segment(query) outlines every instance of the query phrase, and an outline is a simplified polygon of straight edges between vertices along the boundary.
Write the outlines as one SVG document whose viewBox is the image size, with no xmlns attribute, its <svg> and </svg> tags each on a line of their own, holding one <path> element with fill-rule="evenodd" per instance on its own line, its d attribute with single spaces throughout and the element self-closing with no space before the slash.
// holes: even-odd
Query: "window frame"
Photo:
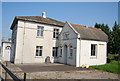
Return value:
<svg viewBox="0 0 120 81">
<path fill-rule="evenodd" d="M 44 35 L 44 27 L 42 26 L 37 26 L 37 37 L 43 37 Z"/>
<path fill-rule="evenodd" d="M 36 52 L 35 56 L 37 57 L 41 57 L 43 54 L 43 46 L 36 46 Z M 38 51 L 38 52 L 37 53 L 37 51 Z"/>
<path fill-rule="evenodd" d="M 61 46 L 60 49 L 60 57 L 62 57 L 63 50 Z"/>
<path fill-rule="evenodd" d="M 72 44 L 69 48 L 70 52 L 68 53 L 70 53 L 70 57 L 74 56 L 73 55 L 73 47 Z"/>
<path fill-rule="evenodd" d="M 10 46 L 6 46 L 5 49 L 6 50 L 11 50 L 11 47 Z"/>
<path fill-rule="evenodd" d="M 58 47 L 53 47 L 52 50 L 52 56 L 54 57 L 58 57 Z"/>
<path fill-rule="evenodd" d="M 97 57 L 97 44 L 91 44 L 91 46 L 90 57 Z M 93 46 L 93 47 L 92 48 L 92 46 Z M 92 54 L 93 53 L 95 54 Z"/>
<path fill-rule="evenodd" d="M 53 38 L 58 38 L 59 33 L 60 33 L 58 28 L 54 28 L 53 31 Z"/>
<path fill-rule="evenodd" d="M 69 39 L 69 34 L 70 33 L 66 32 L 64 33 L 63 34 L 63 39 L 65 40 Z"/>
</svg>

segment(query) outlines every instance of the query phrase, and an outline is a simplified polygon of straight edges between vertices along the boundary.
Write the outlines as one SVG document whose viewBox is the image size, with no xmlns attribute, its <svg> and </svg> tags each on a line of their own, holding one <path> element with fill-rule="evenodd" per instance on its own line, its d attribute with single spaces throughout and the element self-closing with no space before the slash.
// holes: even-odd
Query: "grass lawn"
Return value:
<svg viewBox="0 0 120 81">
<path fill-rule="evenodd" d="M 119 61 L 112 61 L 112 62 L 102 65 L 90 66 L 90 68 L 92 68 L 102 70 L 109 72 L 120 74 L 120 65 Z"/>
</svg>

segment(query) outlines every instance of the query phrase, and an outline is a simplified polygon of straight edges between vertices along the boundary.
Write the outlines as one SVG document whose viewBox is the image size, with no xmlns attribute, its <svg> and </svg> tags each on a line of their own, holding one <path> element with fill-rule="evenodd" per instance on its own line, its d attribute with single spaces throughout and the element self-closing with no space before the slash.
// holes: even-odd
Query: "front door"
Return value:
<svg viewBox="0 0 120 81">
<path fill-rule="evenodd" d="M 64 63 L 67 64 L 67 48 L 68 48 L 66 44 L 64 47 Z"/>
</svg>

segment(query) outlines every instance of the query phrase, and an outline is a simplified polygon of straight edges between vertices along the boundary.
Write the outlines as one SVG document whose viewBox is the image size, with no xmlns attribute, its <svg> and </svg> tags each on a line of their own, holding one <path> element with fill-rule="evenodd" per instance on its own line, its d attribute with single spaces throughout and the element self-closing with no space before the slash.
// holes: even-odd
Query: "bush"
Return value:
<svg viewBox="0 0 120 81">
<path fill-rule="evenodd" d="M 107 63 L 109 63 L 115 60 L 116 61 L 118 61 L 119 57 L 119 54 L 108 54 L 107 57 Z"/>
</svg>

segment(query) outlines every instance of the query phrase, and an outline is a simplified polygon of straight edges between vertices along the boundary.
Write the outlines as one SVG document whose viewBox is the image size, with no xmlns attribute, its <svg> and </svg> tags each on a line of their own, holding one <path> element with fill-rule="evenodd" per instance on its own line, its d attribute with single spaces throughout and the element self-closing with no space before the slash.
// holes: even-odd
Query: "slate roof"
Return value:
<svg viewBox="0 0 120 81">
<path fill-rule="evenodd" d="M 81 25 L 71 24 L 74 29 L 80 34 L 80 38 L 83 39 L 87 40 L 91 40 L 104 41 L 108 41 L 108 37 L 100 28 L 96 28 L 84 26 Z"/>
<path fill-rule="evenodd" d="M 60 21 L 55 20 L 47 17 L 45 18 L 44 18 L 41 16 L 16 16 L 14 19 L 14 20 L 10 29 L 13 29 L 14 25 L 16 24 L 18 20 L 29 21 L 39 23 L 51 25 L 62 27 L 63 27 L 65 23 Z"/>
<path fill-rule="evenodd" d="M 108 41 L 108 37 L 101 29 L 89 27 L 81 25 L 71 24 L 74 29 L 80 34 L 80 38 L 82 39 L 91 40 L 106 41 Z M 10 29 L 14 29 L 13 28 L 19 19 L 20 20 L 27 21 L 39 23 L 51 25 L 62 27 L 63 27 L 65 23 L 60 21 L 55 20 L 47 17 L 48 18 L 44 18 L 41 16 L 17 16 L 15 17 Z"/>
</svg>

